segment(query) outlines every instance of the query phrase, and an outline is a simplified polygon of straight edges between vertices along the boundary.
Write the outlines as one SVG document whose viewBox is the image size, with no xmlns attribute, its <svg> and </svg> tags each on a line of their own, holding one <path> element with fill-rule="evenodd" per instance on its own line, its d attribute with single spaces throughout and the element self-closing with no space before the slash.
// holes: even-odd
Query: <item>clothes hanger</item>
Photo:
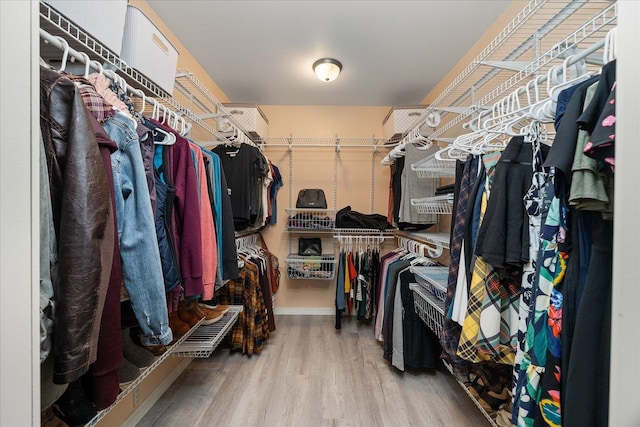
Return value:
<svg viewBox="0 0 640 427">
<path fill-rule="evenodd" d="M 559 94 L 564 90 L 575 85 L 587 80 L 592 77 L 591 73 L 587 72 L 576 77 L 572 79 L 569 78 L 569 67 L 568 63 L 576 56 L 574 55 L 567 57 L 563 63 L 562 71 L 563 81 L 549 90 L 549 96 L 554 104 L 554 109 L 557 102 Z"/>
<path fill-rule="evenodd" d="M 160 127 L 156 127 L 153 131 L 153 137 L 155 145 L 163 145 L 168 146 L 173 145 L 176 141 L 176 136 L 171 133 L 166 131 Z M 156 102 L 154 105 L 154 111 L 156 110 L 157 105 L 156 120 L 163 124 L 164 124 L 165 117 L 168 110 L 166 107 Z M 161 121 L 159 120 L 160 114 L 159 109 L 163 109 L 163 120 Z M 151 113 L 153 117 L 154 112 Z"/>
<path fill-rule="evenodd" d="M 61 65 L 58 71 L 60 73 L 64 71 L 66 67 L 68 59 L 70 48 L 69 43 L 63 38 L 59 36 L 55 36 L 63 45 L 64 46 L 63 55 L 61 61 Z"/>
<path fill-rule="evenodd" d="M 146 108 L 146 97 L 145 93 L 141 91 L 140 95 L 141 101 L 141 108 L 139 111 L 140 114 L 143 114 Z"/>
<path fill-rule="evenodd" d="M 617 47 L 616 41 L 617 33 L 617 27 L 615 27 L 610 30 L 605 37 L 604 47 L 603 54 L 603 63 L 606 64 L 616 59 L 617 57 L 617 51 L 616 53 Z"/>
</svg>

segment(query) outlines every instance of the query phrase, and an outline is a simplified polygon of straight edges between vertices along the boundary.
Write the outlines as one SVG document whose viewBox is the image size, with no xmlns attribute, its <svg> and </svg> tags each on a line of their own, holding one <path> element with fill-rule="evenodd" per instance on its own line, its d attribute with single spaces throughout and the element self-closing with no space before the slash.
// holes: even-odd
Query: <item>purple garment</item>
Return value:
<svg viewBox="0 0 640 427">
<path fill-rule="evenodd" d="M 119 371 L 122 361 L 122 349 L 120 299 L 120 293 L 122 281 L 122 271 L 119 248 L 117 243 L 114 247 L 112 267 L 101 318 L 100 330 L 98 338 L 97 359 L 90 367 L 87 375 L 91 383 L 92 399 L 98 411 L 106 408 L 115 402 L 119 391 Z M 108 137 L 99 122 L 91 115 L 90 121 L 99 146 L 107 177 L 113 211 L 114 233 L 114 242 L 118 241 L 113 177 L 111 161 L 111 153 L 118 149 L 117 144 Z"/>
<path fill-rule="evenodd" d="M 176 191 L 174 214 L 176 233 L 174 237 L 182 277 L 185 296 L 203 295 L 204 289 L 202 274 L 202 250 L 198 188 L 199 188 L 189 142 L 171 129 L 163 126 L 157 121 L 149 120 L 155 125 L 176 136 L 176 141 L 171 147 L 171 179 Z"/>
</svg>

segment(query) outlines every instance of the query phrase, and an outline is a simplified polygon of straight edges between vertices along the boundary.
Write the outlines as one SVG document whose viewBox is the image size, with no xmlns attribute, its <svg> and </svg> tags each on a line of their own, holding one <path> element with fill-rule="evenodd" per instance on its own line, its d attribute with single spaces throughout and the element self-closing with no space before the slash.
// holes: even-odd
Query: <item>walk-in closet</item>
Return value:
<svg viewBox="0 0 640 427">
<path fill-rule="evenodd" d="M 637 261 L 640 257 L 639 146 L 634 142 L 640 132 L 640 2 L 632 0 L 347 1 L 0 0 L 0 426 L 481 426 L 626 427 L 640 424 L 639 373 L 633 368 L 640 346 L 636 326 L 640 321 Z"/>
</svg>

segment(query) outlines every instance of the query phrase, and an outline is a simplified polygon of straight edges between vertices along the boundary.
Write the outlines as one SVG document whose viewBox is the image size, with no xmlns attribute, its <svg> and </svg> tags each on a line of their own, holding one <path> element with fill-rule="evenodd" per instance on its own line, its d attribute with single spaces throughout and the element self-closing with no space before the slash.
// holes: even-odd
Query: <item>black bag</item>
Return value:
<svg viewBox="0 0 640 427">
<path fill-rule="evenodd" d="M 320 238 L 299 238 L 298 251 L 298 255 L 303 256 L 313 256 L 322 254 L 322 247 Z"/>
<path fill-rule="evenodd" d="M 393 228 L 391 224 L 389 224 L 385 216 L 378 214 L 365 214 L 352 210 L 350 206 L 347 206 L 339 210 L 336 214 L 336 220 L 335 222 L 336 228 L 350 228 L 369 229 L 384 230 Z"/>
<path fill-rule="evenodd" d="M 303 189 L 299 191 L 298 196 L 296 203 L 296 208 L 324 209 L 327 209 L 327 204 L 324 192 L 322 189 Z"/>
</svg>

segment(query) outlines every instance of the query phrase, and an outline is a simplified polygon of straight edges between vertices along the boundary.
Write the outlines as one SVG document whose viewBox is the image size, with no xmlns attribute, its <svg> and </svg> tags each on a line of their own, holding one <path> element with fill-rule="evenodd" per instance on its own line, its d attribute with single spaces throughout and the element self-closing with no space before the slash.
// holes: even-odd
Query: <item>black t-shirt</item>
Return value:
<svg viewBox="0 0 640 427">
<path fill-rule="evenodd" d="M 215 147 L 213 151 L 219 155 L 229 189 L 235 228 L 238 231 L 245 229 L 255 218 L 259 209 L 259 187 L 262 178 L 266 173 L 266 162 L 263 156 L 257 148 L 246 144 L 242 144 L 238 147 L 222 145 Z"/>
</svg>

